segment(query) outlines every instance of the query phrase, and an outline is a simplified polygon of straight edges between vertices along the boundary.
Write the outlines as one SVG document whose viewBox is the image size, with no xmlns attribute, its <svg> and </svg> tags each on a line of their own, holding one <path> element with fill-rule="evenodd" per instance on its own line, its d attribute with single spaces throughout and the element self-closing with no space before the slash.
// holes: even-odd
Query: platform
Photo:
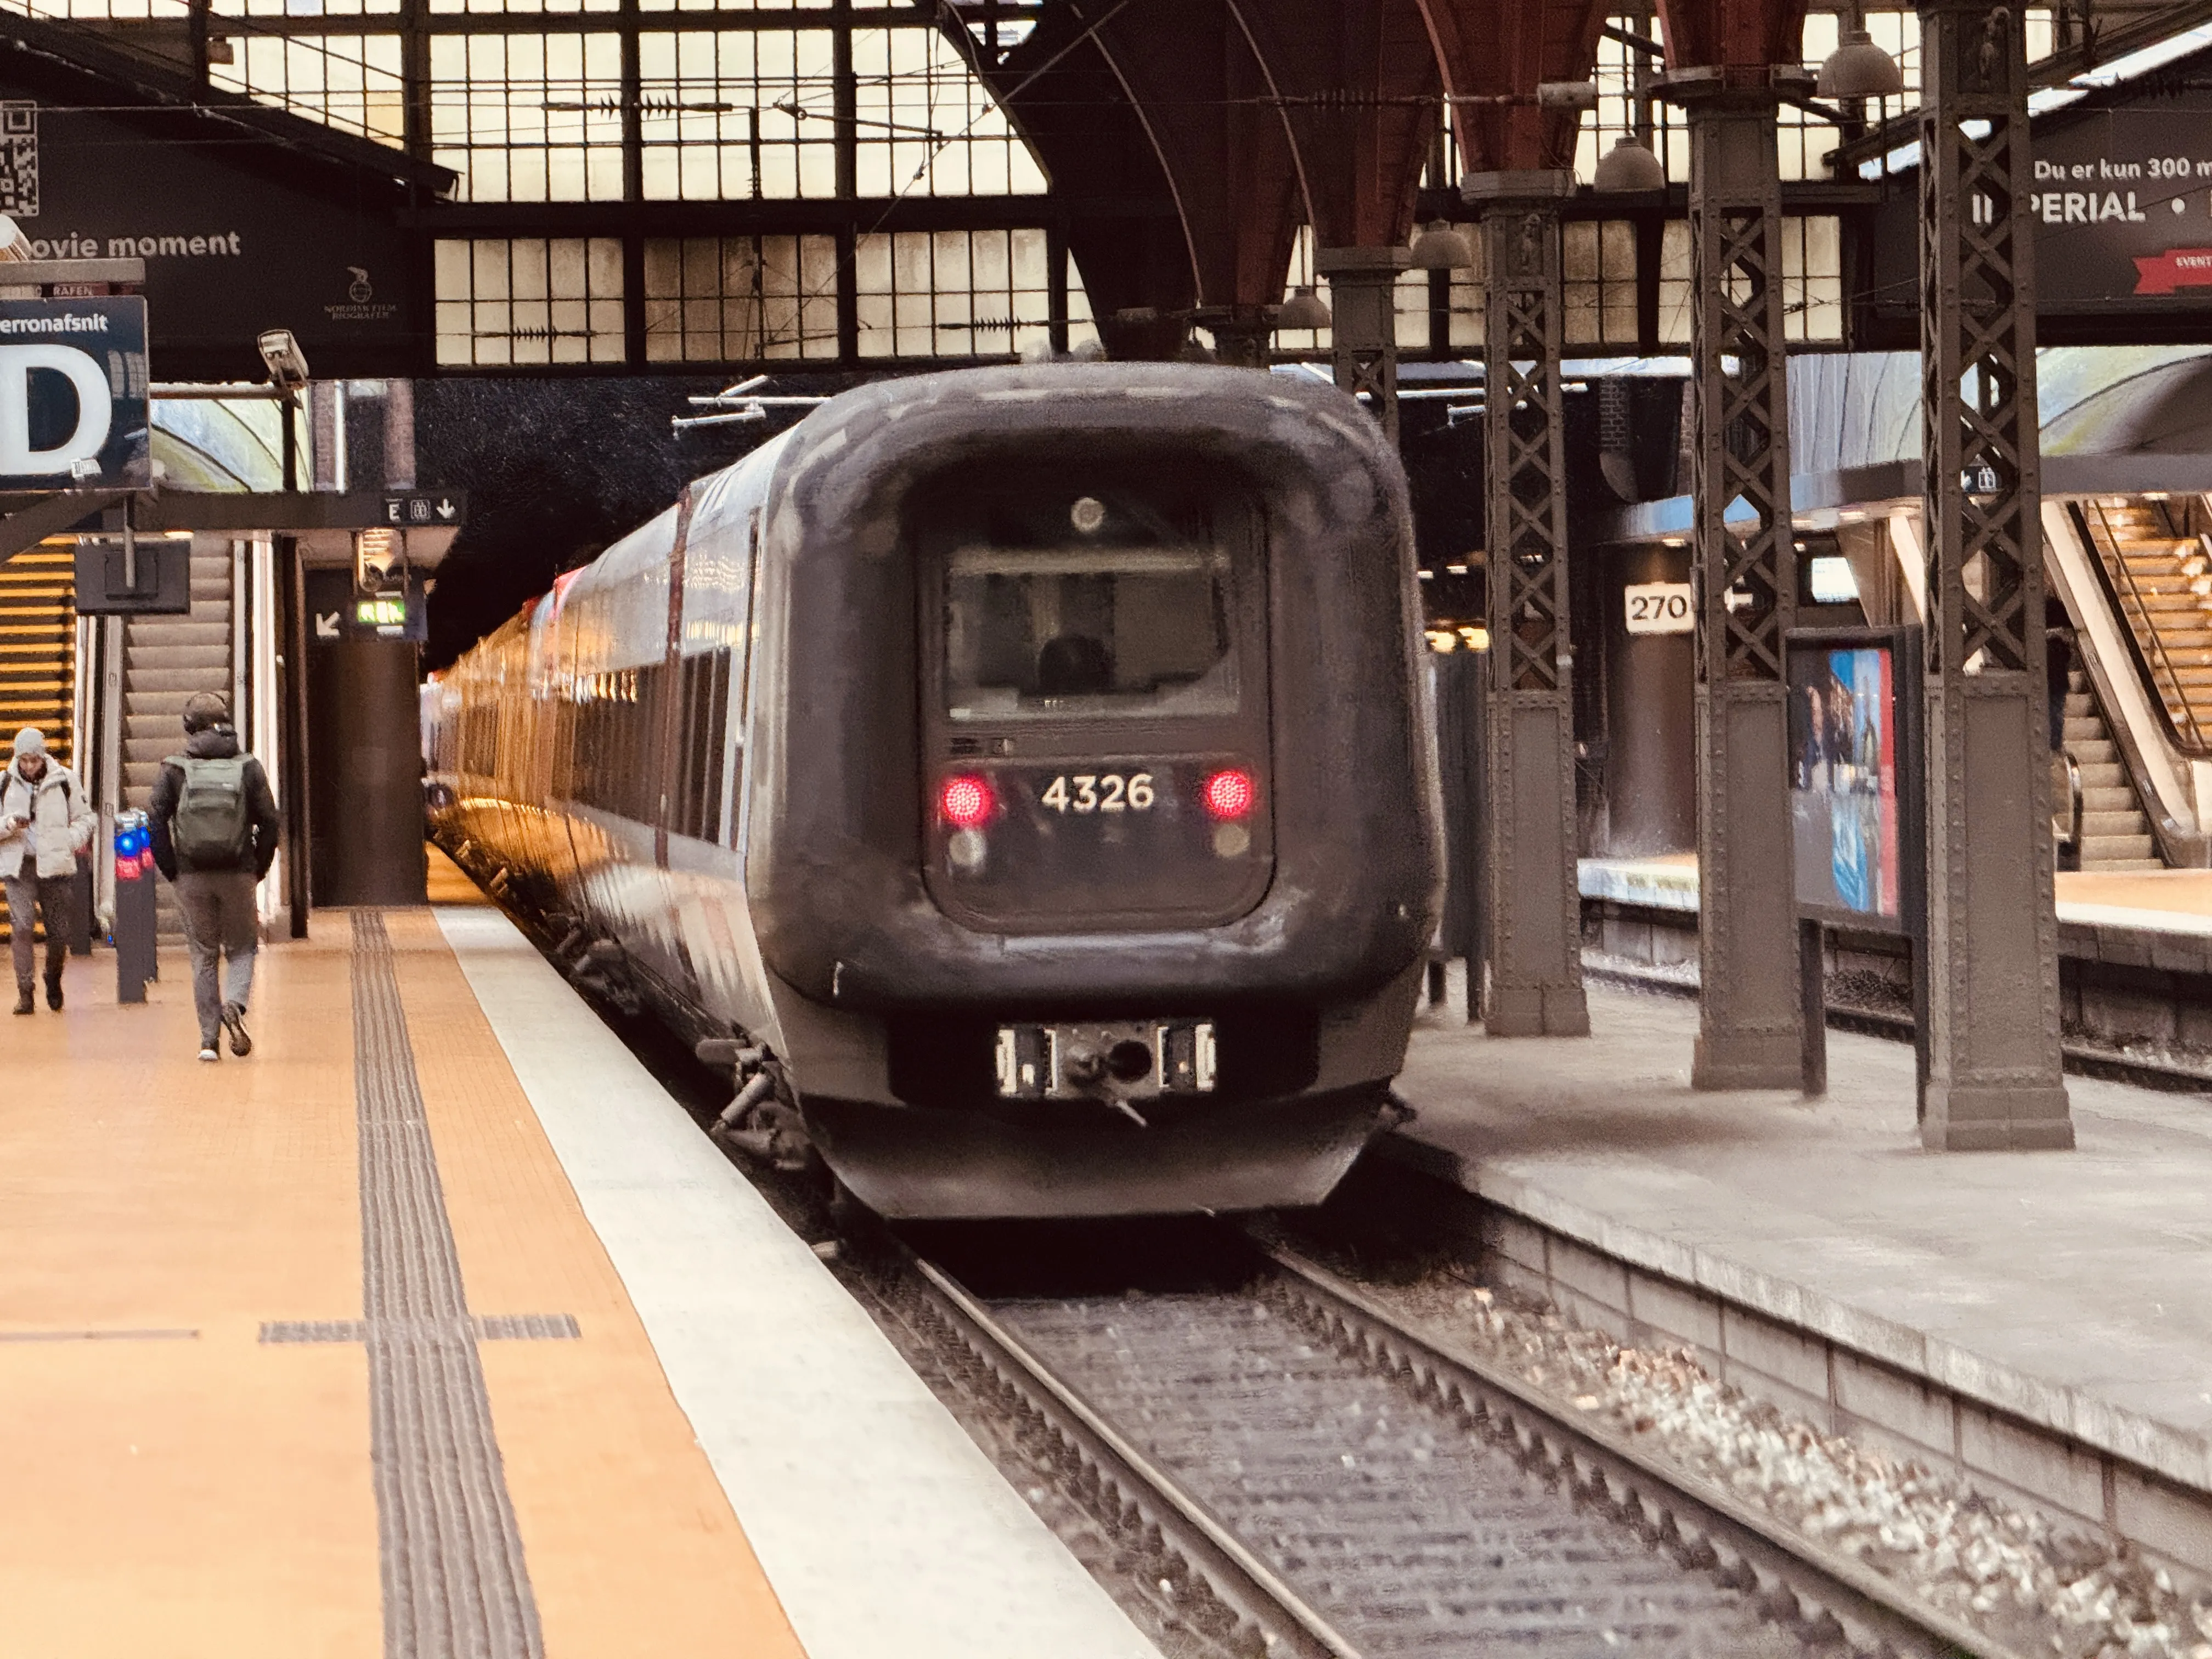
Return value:
<svg viewBox="0 0 2212 1659">
<path fill-rule="evenodd" d="M 2056 908 L 2063 930 L 2070 933 L 2102 927 L 2212 939 L 2212 869 L 2172 869 L 2152 872 L 2060 872 L 2055 878 Z M 1698 869 L 1695 853 L 1680 853 L 1632 858 L 1589 858 L 1579 860 L 1579 890 L 1583 897 L 1694 914 L 1698 903 Z"/>
<path fill-rule="evenodd" d="M 1832 1031 L 1828 1096 L 1815 1100 L 1782 1091 L 1694 1092 L 1688 1085 L 1697 1005 L 1592 984 L 1589 1039 L 1491 1039 L 1464 1022 L 1457 997 L 1425 1011 L 1400 1087 L 1419 1116 L 1401 1132 L 1403 1154 L 1495 1206 L 1490 1241 L 1579 1313 L 1630 1338 L 1692 1341 L 1720 1369 L 1757 1372 L 1761 1391 L 1840 1426 L 1871 1425 L 1935 1461 L 1952 1459 L 2094 1520 L 2129 1524 L 2172 1557 L 2212 1571 L 2212 1101 L 2076 1077 L 2067 1079 L 2079 1145 L 2074 1152 L 1932 1154 L 1919 1147 L 1911 1045 Z"/>
<path fill-rule="evenodd" d="M 0 1128 L 0 1653 L 222 1659 L 393 1655 L 579 1656 L 1079 1656 L 1138 1659 L 1153 1650 L 967 1438 L 823 1267 L 498 912 L 480 905 L 315 915 L 312 939 L 264 951 L 249 1059 L 199 1063 L 184 960 L 167 956 L 146 1006 L 117 1006 L 110 957 L 72 964 L 68 1009 L 11 1023 Z"/>
</svg>

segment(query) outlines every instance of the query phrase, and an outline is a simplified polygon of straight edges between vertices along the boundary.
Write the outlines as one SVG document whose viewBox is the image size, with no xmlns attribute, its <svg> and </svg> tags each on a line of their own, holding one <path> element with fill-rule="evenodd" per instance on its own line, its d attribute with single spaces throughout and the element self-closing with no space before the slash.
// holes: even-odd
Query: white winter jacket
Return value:
<svg viewBox="0 0 2212 1659">
<path fill-rule="evenodd" d="M 19 817 L 29 820 L 26 827 L 0 836 L 0 878 L 9 878 L 34 873 L 40 878 L 69 875 L 74 871 L 76 853 L 89 844 L 99 823 L 75 774 L 49 757 L 44 775 L 34 786 L 22 776 L 12 760 L 0 774 L 0 826 Z M 26 851 L 33 854 L 32 868 L 26 868 Z"/>
</svg>

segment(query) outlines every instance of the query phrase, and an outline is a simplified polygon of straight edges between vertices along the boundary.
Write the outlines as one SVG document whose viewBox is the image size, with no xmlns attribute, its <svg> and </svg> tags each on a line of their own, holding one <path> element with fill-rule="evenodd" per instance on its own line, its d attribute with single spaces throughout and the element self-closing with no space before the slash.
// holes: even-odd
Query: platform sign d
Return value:
<svg viewBox="0 0 2212 1659">
<path fill-rule="evenodd" d="M 146 307 L 142 297 L 121 297 L 0 301 L 0 490 L 148 487 L 152 483 L 149 422 Z"/>
</svg>

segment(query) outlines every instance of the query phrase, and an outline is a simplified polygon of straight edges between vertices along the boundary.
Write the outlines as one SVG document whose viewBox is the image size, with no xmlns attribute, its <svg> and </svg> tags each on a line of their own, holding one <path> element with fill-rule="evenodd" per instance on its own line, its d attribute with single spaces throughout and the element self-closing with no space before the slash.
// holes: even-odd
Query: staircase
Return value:
<svg viewBox="0 0 2212 1659">
<path fill-rule="evenodd" d="M 2165 867 L 2157 853 L 2150 823 L 2094 697 L 2086 671 L 2077 667 L 2069 672 L 2064 708 L 2063 747 L 2078 769 L 2084 796 L 2079 867 L 2085 872 L 2154 870 Z M 2054 803 L 2062 812 L 2066 803 Z"/>
<path fill-rule="evenodd" d="M 191 609 L 188 615 L 131 617 L 125 624 L 123 668 L 124 692 L 123 805 L 145 810 L 164 757 L 181 751 L 185 740 L 181 721 L 184 703 L 194 692 L 215 691 L 228 700 L 233 696 L 232 568 L 229 554 L 219 543 L 210 553 L 195 550 L 191 561 Z M 165 941 L 182 939 L 183 924 L 168 882 L 156 882 L 158 936 Z"/>
<path fill-rule="evenodd" d="M 2185 750 L 2212 754 L 2212 557 L 2203 537 L 2177 526 L 2169 502 L 2156 500 L 2094 498 L 2080 502 L 2078 510 L 2152 679 Z"/>
</svg>

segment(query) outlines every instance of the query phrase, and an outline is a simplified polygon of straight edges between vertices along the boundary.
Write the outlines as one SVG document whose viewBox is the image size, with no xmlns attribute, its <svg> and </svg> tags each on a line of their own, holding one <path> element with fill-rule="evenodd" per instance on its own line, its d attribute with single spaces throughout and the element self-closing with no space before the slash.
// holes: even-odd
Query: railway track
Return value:
<svg viewBox="0 0 2212 1659">
<path fill-rule="evenodd" d="M 1350 1281 L 1264 1237 L 1211 1223 L 1195 1255 L 1211 1263 L 1164 1291 L 977 1291 L 886 1231 L 864 1230 L 858 1251 L 829 1244 L 838 1226 L 812 1185 L 739 1160 L 764 1196 L 820 1251 L 1024 1494 L 1171 1659 L 1393 1659 L 1398 1655 L 1695 1655 L 1731 1659 L 1805 1655 L 1958 1655 L 2017 1659 L 2014 1651 L 1917 1601 L 1852 1559 L 1820 1550 L 1719 1488 L 1660 1463 L 1476 1355 L 1441 1348 Z M 727 1090 L 665 1031 L 617 1011 L 601 1012 L 706 1127 Z M 1006 1241 L 1003 1230 L 969 1247 L 986 1273 Z"/>
<path fill-rule="evenodd" d="M 1097 1532 L 1091 1567 L 1139 1595 L 1164 1653 L 1206 1656 L 1638 1654 L 1740 1656 L 1964 1654 L 2010 1659 L 2007 1650 L 1848 1558 L 1822 1552 L 1721 1490 L 1657 1462 L 1474 1356 L 1447 1352 L 1410 1330 L 1354 1285 L 1279 1247 L 1234 1233 L 1219 1256 L 1160 1290 L 1072 1294 L 977 1293 L 944 1266 L 889 1241 L 865 1276 L 867 1292 L 941 1390 L 948 1381 L 1001 1431 L 1033 1504 L 1082 1510 Z"/>
</svg>

